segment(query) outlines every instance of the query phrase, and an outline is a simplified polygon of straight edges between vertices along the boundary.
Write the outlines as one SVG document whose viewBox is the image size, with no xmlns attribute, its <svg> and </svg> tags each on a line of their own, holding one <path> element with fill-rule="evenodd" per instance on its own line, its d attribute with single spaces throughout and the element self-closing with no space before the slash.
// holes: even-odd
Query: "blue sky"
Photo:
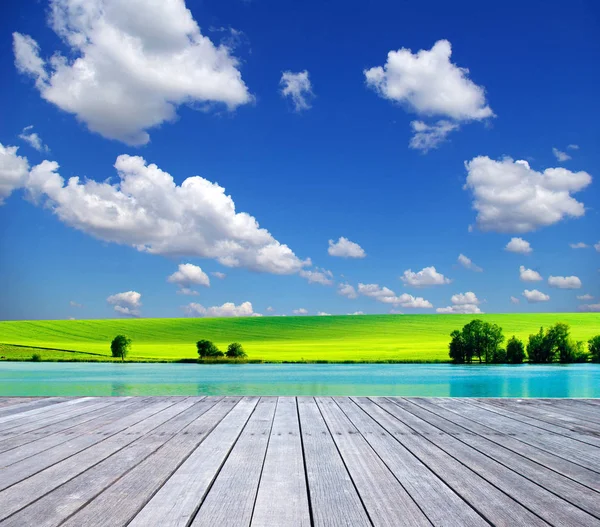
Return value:
<svg viewBox="0 0 600 527">
<path fill-rule="evenodd" d="M 598 176 L 600 165 L 597 88 L 600 74 L 600 11 L 595 2 L 503 2 L 501 6 L 482 6 L 482 2 L 373 3 L 349 5 L 345 2 L 191 1 L 154 2 L 91 0 L 82 12 L 74 0 L 24 1 L 4 5 L 0 22 L 1 113 L 0 130 L 0 319 L 212 316 L 216 315 L 352 313 L 518 312 L 599 310 L 600 245 Z"/>
</svg>

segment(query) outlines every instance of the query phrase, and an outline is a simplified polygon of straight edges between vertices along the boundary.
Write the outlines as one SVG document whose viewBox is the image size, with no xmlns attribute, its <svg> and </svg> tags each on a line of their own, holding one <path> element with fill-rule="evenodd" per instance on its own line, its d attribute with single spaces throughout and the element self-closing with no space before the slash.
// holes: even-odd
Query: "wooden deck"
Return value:
<svg viewBox="0 0 600 527">
<path fill-rule="evenodd" d="M 600 400 L 395 398 L 263 397 L 176 397 L 56 398 L 0 398 L 0 526 L 161 526 L 300 526 L 439 525 L 452 526 L 523 525 L 600 526 Z"/>
</svg>

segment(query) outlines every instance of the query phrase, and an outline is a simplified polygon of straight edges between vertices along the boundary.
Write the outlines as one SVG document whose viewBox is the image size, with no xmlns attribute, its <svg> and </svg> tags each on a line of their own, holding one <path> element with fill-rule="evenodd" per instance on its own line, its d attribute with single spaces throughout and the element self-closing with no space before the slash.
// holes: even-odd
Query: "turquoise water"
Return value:
<svg viewBox="0 0 600 527">
<path fill-rule="evenodd" d="M 73 396 L 84 395 L 107 396 L 142 395 L 367 395 L 480 397 L 600 397 L 600 364 L 580 364 L 574 365 L 464 366 L 433 364 L 257 364 L 235 365 L 45 363 L 6 362 L 0 364 L 0 396 Z"/>
</svg>

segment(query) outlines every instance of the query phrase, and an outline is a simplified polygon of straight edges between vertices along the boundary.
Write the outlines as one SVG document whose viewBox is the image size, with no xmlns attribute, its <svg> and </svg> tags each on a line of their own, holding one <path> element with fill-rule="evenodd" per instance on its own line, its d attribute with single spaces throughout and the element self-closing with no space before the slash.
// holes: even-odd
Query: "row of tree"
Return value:
<svg viewBox="0 0 600 527">
<path fill-rule="evenodd" d="M 451 333 L 451 341 L 449 345 L 449 355 L 454 363 L 471 363 L 475 361 L 496 364 L 504 363 L 513 364 L 522 363 L 526 358 L 531 363 L 546 363 L 559 362 L 563 363 L 586 362 L 590 359 L 594 362 L 600 362 L 600 334 L 588 340 L 588 350 L 582 341 L 576 341 L 571 338 L 568 324 L 558 323 L 546 330 L 542 326 L 538 333 L 530 335 L 526 348 L 523 342 L 513 335 L 506 343 L 506 347 L 501 347 L 505 339 L 501 326 L 477 319 L 468 323 L 460 330 L 456 330 Z"/>
</svg>

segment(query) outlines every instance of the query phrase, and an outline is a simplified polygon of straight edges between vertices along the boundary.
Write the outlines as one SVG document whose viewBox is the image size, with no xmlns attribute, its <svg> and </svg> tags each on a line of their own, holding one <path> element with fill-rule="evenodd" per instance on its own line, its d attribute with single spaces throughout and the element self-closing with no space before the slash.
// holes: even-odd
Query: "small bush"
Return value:
<svg viewBox="0 0 600 527">
<path fill-rule="evenodd" d="M 38 353 L 34 353 L 31 358 L 31 361 L 34 362 L 41 362 L 42 358 L 40 354 Z"/>
<path fill-rule="evenodd" d="M 524 362 L 525 356 L 525 349 L 523 343 L 519 339 L 514 336 L 512 336 L 507 343 L 506 352 L 506 362 L 510 364 L 520 364 Z"/>
<path fill-rule="evenodd" d="M 243 358 L 248 357 L 240 343 L 235 342 L 228 345 L 226 353 L 227 358 Z"/>
<path fill-rule="evenodd" d="M 489 358 L 488 362 L 494 364 L 505 364 L 507 361 L 507 351 L 501 348 L 497 348 L 492 351 L 492 352 Z"/>
<path fill-rule="evenodd" d="M 591 357 L 592 362 L 600 362 L 600 335 L 593 336 L 588 342 L 588 347 L 589 353 Z"/>
<path fill-rule="evenodd" d="M 527 347 L 527 354 L 531 363 L 545 363 L 552 362 L 554 358 L 552 350 L 548 345 L 548 342 L 545 336 L 543 327 L 541 327 L 538 333 L 530 335 Z"/>
<path fill-rule="evenodd" d="M 196 344 L 197 349 L 200 359 L 223 357 L 223 353 L 212 341 L 206 340 L 199 340 Z"/>
<path fill-rule="evenodd" d="M 127 337 L 123 335 L 118 335 L 111 341 L 111 352 L 113 357 L 120 357 L 123 361 L 129 352 L 132 340 Z"/>
</svg>

